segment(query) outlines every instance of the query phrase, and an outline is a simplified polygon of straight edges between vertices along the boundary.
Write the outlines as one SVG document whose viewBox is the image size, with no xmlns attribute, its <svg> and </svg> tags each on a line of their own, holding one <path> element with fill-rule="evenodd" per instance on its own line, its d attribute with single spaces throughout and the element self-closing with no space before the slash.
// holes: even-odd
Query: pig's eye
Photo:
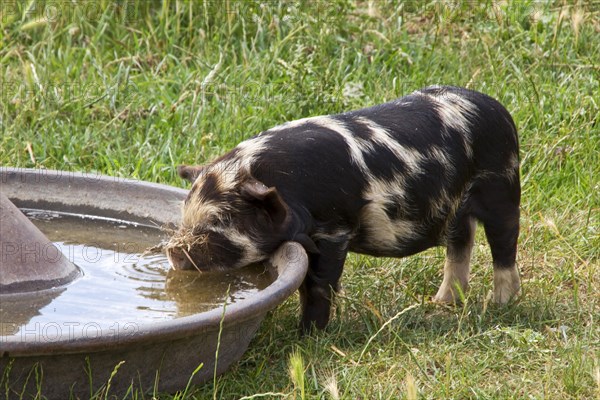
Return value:
<svg viewBox="0 0 600 400">
<path fill-rule="evenodd" d="M 218 227 L 220 225 L 220 221 L 219 220 L 215 218 L 212 218 L 208 220 L 206 225 L 209 227 Z"/>
</svg>

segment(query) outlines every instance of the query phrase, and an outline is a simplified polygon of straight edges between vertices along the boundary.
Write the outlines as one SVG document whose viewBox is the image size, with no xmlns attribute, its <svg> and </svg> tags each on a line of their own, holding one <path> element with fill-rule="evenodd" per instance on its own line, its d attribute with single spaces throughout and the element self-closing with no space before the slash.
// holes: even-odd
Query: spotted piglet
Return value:
<svg viewBox="0 0 600 400">
<path fill-rule="evenodd" d="M 439 245 L 447 246 L 443 280 L 433 300 L 440 302 L 454 302 L 467 290 L 476 221 L 482 222 L 491 249 L 494 271 L 494 301 L 504 304 L 519 293 L 520 285 L 519 274 L 515 263 L 519 225 L 520 181 L 517 131 L 510 115 L 500 103 L 484 94 L 461 88 L 433 86 L 381 105 L 335 115 L 306 118 L 276 126 L 242 142 L 227 154 L 204 166 L 179 166 L 179 175 L 194 183 L 183 205 L 181 226 L 171 239 L 166 250 L 172 267 L 178 269 L 225 270 L 264 260 L 283 242 L 292 240 L 301 243 L 309 254 L 309 270 L 300 289 L 302 308 L 301 329 L 324 328 L 329 320 L 332 295 L 337 288 L 348 251 L 376 256 L 405 257 Z"/>
</svg>

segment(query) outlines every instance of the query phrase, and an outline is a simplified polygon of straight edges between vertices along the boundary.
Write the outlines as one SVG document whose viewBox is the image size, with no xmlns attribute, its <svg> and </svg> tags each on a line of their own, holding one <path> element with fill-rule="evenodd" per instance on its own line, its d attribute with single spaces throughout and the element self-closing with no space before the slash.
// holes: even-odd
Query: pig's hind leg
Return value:
<svg viewBox="0 0 600 400">
<path fill-rule="evenodd" d="M 473 207 L 474 214 L 483 224 L 492 255 L 494 271 L 494 302 L 504 304 L 519 294 L 520 288 L 519 272 L 516 264 L 517 242 L 519 233 L 520 197 L 520 188 L 518 177 L 498 177 L 491 179 L 477 185 L 472 193 Z"/>
<path fill-rule="evenodd" d="M 447 235 L 446 259 L 444 267 L 444 275 L 443 280 L 436 295 L 434 296 L 433 301 L 444 303 L 456 303 L 461 301 L 461 294 L 466 294 L 468 287 L 470 268 L 470 262 L 476 226 L 475 218 L 465 213 L 464 210 L 459 210 L 458 214 L 449 225 Z"/>
</svg>

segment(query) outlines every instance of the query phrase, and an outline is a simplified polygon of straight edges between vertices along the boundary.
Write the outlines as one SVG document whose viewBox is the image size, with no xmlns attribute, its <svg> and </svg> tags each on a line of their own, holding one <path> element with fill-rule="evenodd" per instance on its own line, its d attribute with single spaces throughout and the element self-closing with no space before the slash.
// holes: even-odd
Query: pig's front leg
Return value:
<svg viewBox="0 0 600 400">
<path fill-rule="evenodd" d="M 311 254 L 308 272 L 303 283 L 300 288 L 300 294 L 302 313 L 300 328 L 302 334 L 309 332 L 313 326 L 319 329 L 324 329 L 328 323 L 329 319 L 333 294 L 339 290 L 339 281 L 348 250 L 348 242 L 345 238 L 339 241 L 325 240 L 317 241 L 318 254 Z"/>
</svg>

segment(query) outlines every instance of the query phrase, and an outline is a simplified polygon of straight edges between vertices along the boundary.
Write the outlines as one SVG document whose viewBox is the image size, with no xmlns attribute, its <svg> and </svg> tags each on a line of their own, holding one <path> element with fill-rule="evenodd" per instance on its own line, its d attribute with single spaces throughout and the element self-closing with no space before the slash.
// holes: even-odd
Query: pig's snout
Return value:
<svg viewBox="0 0 600 400">
<path fill-rule="evenodd" d="M 166 250 L 166 254 L 169 261 L 171 267 L 176 270 L 190 270 L 195 268 L 189 257 L 186 253 L 179 249 L 172 248 Z"/>
</svg>

